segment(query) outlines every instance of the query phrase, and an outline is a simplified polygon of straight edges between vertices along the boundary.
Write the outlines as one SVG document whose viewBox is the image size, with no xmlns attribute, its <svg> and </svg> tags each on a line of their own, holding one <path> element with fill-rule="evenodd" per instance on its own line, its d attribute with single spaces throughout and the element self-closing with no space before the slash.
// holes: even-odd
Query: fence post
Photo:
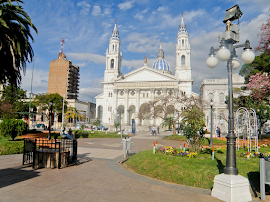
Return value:
<svg viewBox="0 0 270 202">
<path fill-rule="evenodd" d="M 73 164 L 74 162 L 77 166 L 77 140 L 73 140 L 73 158 L 72 156 L 73 160 Z"/>
<path fill-rule="evenodd" d="M 60 141 L 58 142 L 57 143 L 55 139 L 54 142 L 55 140 L 55 144 L 58 143 L 59 150 L 59 154 L 58 165 L 58 169 L 62 168 L 61 167 L 61 142 Z"/>
<path fill-rule="evenodd" d="M 36 153 L 36 138 L 35 141 L 32 143 L 34 143 L 33 152 L 33 163 L 32 168 L 35 169 L 35 165 L 36 161 L 35 163 Z"/>
<path fill-rule="evenodd" d="M 26 140 L 24 138 L 24 142 L 23 155 L 23 160 L 22 165 L 24 165 L 25 153 L 25 142 Z"/>
</svg>

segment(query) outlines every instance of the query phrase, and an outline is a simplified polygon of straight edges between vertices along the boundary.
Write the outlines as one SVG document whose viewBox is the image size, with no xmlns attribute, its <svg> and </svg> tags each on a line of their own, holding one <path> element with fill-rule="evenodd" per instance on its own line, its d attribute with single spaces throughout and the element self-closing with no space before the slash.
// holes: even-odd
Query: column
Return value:
<svg viewBox="0 0 270 202">
<path fill-rule="evenodd" d="M 154 97 L 155 93 L 154 95 L 155 92 L 155 89 L 153 88 L 150 89 L 151 95 L 151 99 L 154 99 L 155 95 Z"/>
<path fill-rule="evenodd" d="M 167 96 L 167 88 L 162 88 L 162 90 L 163 96 Z"/>
<path fill-rule="evenodd" d="M 128 112 L 127 111 L 129 108 L 128 104 L 130 103 L 128 102 L 129 96 L 129 89 L 124 89 L 125 95 L 125 113 L 124 111 L 125 115 L 126 118 L 125 123 L 127 123 L 129 117 L 128 116 Z"/>
<path fill-rule="evenodd" d="M 117 120 L 118 112 L 117 113 L 118 103 L 118 89 L 113 89 L 114 95 L 114 104 L 113 109 L 115 112 L 115 122 Z"/>
<path fill-rule="evenodd" d="M 140 89 L 135 89 L 136 95 L 136 107 L 135 111 L 136 115 L 138 115 L 140 106 Z M 136 124 L 136 128 L 138 132 L 139 119 L 137 118 L 136 118 L 135 122 Z"/>
</svg>

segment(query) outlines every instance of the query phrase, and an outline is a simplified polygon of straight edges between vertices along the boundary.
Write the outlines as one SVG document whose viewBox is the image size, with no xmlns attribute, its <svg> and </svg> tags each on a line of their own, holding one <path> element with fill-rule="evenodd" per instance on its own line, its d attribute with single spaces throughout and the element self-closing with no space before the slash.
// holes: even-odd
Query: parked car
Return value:
<svg viewBox="0 0 270 202">
<path fill-rule="evenodd" d="M 45 128 L 45 125 L 43 124 L 38 124 L 37 123 L 36 128 Z"/>
<path fill-rule="evenodd" d="M 100 130 L 107 130 L 109 129 L 104 126 L 98 126 L 97 129 Z"/>
</svg>

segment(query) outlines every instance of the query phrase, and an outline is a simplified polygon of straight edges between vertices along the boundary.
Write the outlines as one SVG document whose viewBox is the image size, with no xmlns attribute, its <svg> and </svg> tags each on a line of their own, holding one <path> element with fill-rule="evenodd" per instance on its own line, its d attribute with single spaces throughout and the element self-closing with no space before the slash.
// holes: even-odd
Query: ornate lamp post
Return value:
<svg viewBox="0 0 270 202">
<path fill-rule="evenodd" d="M 208 146 L 213 147 L 213 102 L 211 98 L 210 105 L 210 119 L 211 123 L 210 128 L 210 145 Z"/>
<path fill-rule="evenodd" d="M 223 22 L 226 23 L 226 29 L 224 33 L 219 36 L 220 47 L 217 50 L 211 47 L 209 57 L 206 62 L 209 68 L 213 68 L 217 66 L 218 60 L 214 57 L 216 51 L 219 60 L 224 62 L 227 61 L 228 79 L 228 94 L 229 102 L 228 107 L 229 111 L 228 118 L 228 127 L 227 144 L 226 165 L 224 169 L 224 174 L 219 175 L 215 176 L 214 183 L 214 187 L 211 195 L 222 200 L 231 201 L 251 201 L 251 195 L 249 191 L 249 183 L 247 179 L 239 175 L 238 174 L 238 169 L 236 168 L 236 164 L 235 141 L 236 137 L 234 133 L 233 101 L 232 80 L 232 70 L 238 69 L 240 66 L 240 62 L 236 58 L 237 56 L 235 50 L 237 48 L 244 47 L 244 51 L 241 57 L 243 62 L 246 64 L 248 64 L 254 61 L 255 57 L 254 53 L 250 51 L 251 49 L 249 40 L 246 41 L 245 44 L 233 45 L 239 42 L 239 30 L 238 25 L 230 23 L 232 21 L 241 18 L 242 13 L 238 5 L 235 6 L 227 10 L 226 9 L 226 13 L 225 18 Z M 239 182 L 247 185 L 245 189 L 242 187 L 241 191 Z M 237 192 L 241 192 L 239 193 L 232 195 Z M 231 177 L 236 175 L 238 177 Z M 228 186 L 231 189 L 227 189 Z"/>
</svg>

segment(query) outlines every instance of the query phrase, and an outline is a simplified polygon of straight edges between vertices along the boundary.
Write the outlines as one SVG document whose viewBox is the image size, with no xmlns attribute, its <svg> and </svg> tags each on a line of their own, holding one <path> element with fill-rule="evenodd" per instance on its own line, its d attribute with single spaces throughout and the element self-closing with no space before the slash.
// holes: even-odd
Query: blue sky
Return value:
<svg viewBox="0 0 270 202">
<path fill-rule="evenodd" d="M 121 42 L 120 49 L 123 53 L 122 72 L 124 74 L 142 66 L 144 62 L 144 57 L 147 53 L 149 67 L 156 61 L 160 40 L 167 60 L 174 72 L 175 66 L 175 50 L 178 29 L 181 22 L 182 12 L 184 12 L 184 20 L 190 37 L 192 78 L 194 79 L 193 91 L 199 94 L 199 88 L 203 79 L 217 78 L 227 78 L 226 64 L 221 62 L 214 70 L 207 67 L 205 62 L 208 57 L 210 46 L 219 47 L 218 36 L 225 28 L 223 21 L 226 9 L 238 4 L 243 14 L 240 20 L 240 43 L 244 43 L 246 39 L 250 40 L 252 48 L 258 44 L 260 29 L 261 24 L 265 22 L 269 16 L 270 0 L 264 0 L 197 0 L 188 0 L 184 1 L 176 0 L 166 1 L 162 0 L 111 1 L 105 0 L 99 1 L 81 0 L 24 0 L 23 8 L 28 14 L 39 31 L 39 35 L 33 34 L 35 40 L 32 44 L 35 55 L 33 78 L 33 93 L 46 93 L 47 89 L 50 61 L 55 60 L 61 48 L 60 43 L 62 38 L 65 38 L 64 53 L 68 59 L 80 67 L 80 84 L 79 99 L 85 101 L 95 101 L 94 97 L 102 92 L 102 84 L 105 67 L 105 54 L 114 25 L 116 19 Z M 29 63 L 22 79 L 22 88 L 30 92 L 31 86 L 31 79 L 33 63 Z M 236 51 L 241 59 L 242 48 Z"/>
</svg>

